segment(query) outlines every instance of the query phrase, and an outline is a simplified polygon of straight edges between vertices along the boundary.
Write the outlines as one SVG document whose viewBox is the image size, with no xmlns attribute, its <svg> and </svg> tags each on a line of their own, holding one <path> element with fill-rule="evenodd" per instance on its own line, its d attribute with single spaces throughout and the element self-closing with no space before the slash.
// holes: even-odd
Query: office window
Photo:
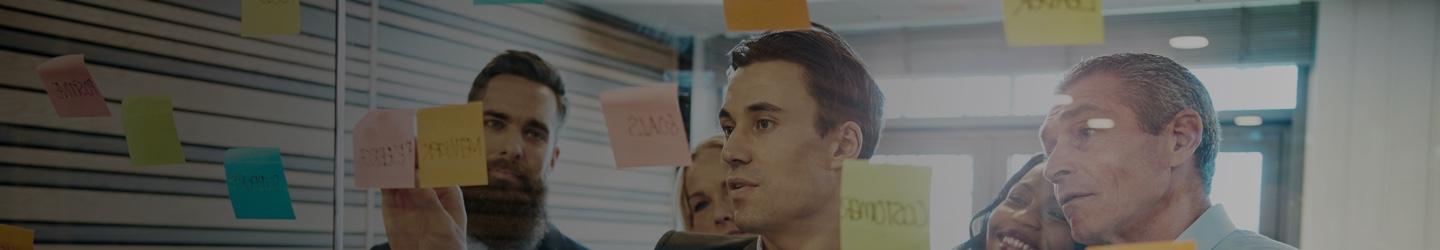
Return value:
<svg viewBox="0 0 1440 250">
<path fill-rule="evenodd" d="M 1032 115 L 1037 116 L 1046 115 L 1055 104 L 1053 100 L 1054 92 L 1062 77 L 1060 73 L 1054 73 L 1050 74 L 1038 74 L 1022 75 L 1015 77 L 1012 109 L 1009 115 L 1020 116 Z"/>
<path fill-rule="evenodd" d="M 931 245 L 933 249 L 949 249 L 962 243 L 968 239 L 970 217 L 973 213 L 971 203 L 973 176 L 973 157 L 969 155 L 878 155 L 871 158 L 872 163 L 916 166 L 932 168 L 932 183 L 930 215 Z"/>
<path fill-rule="evenodd" d="M 1258 152 L 1222 152 L 1217 155 L 1215 173 L 1213 177 L 1210 197 L 1213 204 L 1223 204 L 1237 228 L 1259 232 L 1259 225 L 1261 206 L 1261 197 L 1263 154 Z"/>
<path fill-rule="evenodd" d="M 1010 76 L 973 76 L 972 77 L 942 78 L 898 79 L 880 80 L 878 84 L 887 97 L 885 111 L 885 118 L 932 118 L 988 116 L 1004 116 L 1009 114 L 1011 90 Z"/>
<path fill-rule="evenodd" d="M 1291 109 L 1296 107 L 1298 91 L 1298 68 L 1294 65 L 1273 66 L 1242 68 L 1229 67 L 1225 68 L 1193 68 L 1191 72 L 1204 83 L 1211 95 L 1214 107 L 1217 111 L 1244 110 Z"/>
</svg>

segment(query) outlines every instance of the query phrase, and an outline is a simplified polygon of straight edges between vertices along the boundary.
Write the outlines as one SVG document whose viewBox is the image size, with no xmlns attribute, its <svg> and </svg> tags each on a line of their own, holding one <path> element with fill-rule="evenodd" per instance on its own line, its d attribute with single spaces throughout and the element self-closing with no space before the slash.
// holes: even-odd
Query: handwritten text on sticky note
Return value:
<svg viewBox="0 0 1440 250">
<path fill-rule="evenodd" d="M 489 180 L 486 159 L 486 152 L 484 136 L 484 107 L 479 101 L 466 104 L 420 109 L 416 115 L 418 130 L 417 138 L 419 187 L 469 186 L 487 185 Z"/>
<path fill-rule="evenodd" d="M 96 83 L 86 68 L 83 55 L 66 55 L 47 60 L 36 68 L 45 89 L 57 114 L 61 117 L 105 117 L 110 115 L 106 102 Z"/>
<path fill-rule="evenodd" d="M 851 160 L 845 162 L 843 166 L 841 194 L 841 249 L 849 250 L 860 249 L 930 249 L 929 230 L 931 168 L 891 165 L 872 165 L 862 160 Z"/>
<path fill-rule="evenodd" d="M 1184 240 L 1186 241 L 1164 242 L 1136 243 L 1132 244 L 1123 244 L 1100 246 L 1092 246 L 1085 248 L 1088 250 L 1196 250 L 1196 244 L 1194 240 Z"/>
<path fill-rule="evenodd" d="M 723 4 L 727 30 L 735 32 L 752 31 L 785 30 L 810 29 L 811 23 L 806 0 L 724 0 Z"/>
<path fill-rule="evenodd" d="M 1104 43 L 1104 24 L 1101 9 L 1101 0 L 1004 0 L 1004 21 L 1003 26 L 1007 42 L 1012 47 L 1073 45 L 1092 45 Z"/>
<path fill-rule="evenodd" d="M 34 246 L 35 234 L 33 230 L 9 225 L 0 225 L 0 250 L 33 250 Z"/>
<path fill-rule="evenodd" d="M 242 24 L 241 35 L 247 37 L 257 37 L 298 34 L 300 30 L 300 0 L 242 0 Z"/>
<path fill-rule="evenodd" d="M 608 91 L 600 94 L 601 105 L 617 168 L 649 166 L 682 166 L 691 164 L 685 128 L 678 101 L 677 86 L 672 85 L 636 87 Z"/>
<path fill-rule="evenodd" d="M 415 110 L 377 110 L 368 112 L 355 126 L 353 135 L 355 166 L 355 183 L 356 187 L 377 188 L 415 188 Z"/>
<path fill-rule="evenodd" d="M 240 219 L 294 219 L 295 217 L 282 162 L 280 151 L 274 148 L 234 148 L 226 151 L 224 161 L 226 178 L 230 199 L 235 216 Z"/>
<path fill-rule="evenodd" d="M 185 159 L 178 136 L 170 96 L 137 96 L 125 98 L 122 102 L 122 121 L 132 165 L 137 166 L 163 165 L 184 163 Z"/>
</svg>

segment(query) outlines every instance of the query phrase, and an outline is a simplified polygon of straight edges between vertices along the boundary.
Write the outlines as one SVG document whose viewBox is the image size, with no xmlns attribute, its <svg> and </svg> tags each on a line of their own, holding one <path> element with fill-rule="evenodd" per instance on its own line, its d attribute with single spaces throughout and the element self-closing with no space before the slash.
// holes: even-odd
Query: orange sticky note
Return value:
<svg viewBox="0 0 1440 250">
<path fill-rule="evenodd" d="M 756 31 L 779 30 L 809 29 L 811 25 L 807 2 L 803 0 L 723 0 L 727 31 Z"/>
<path fill-rule="evenodd" d="M 367 188 L 415 188 L 415 139 L 415 110 L 380 110 L 370 111 L 355 125 L 353 138 L 355 165 L 355 186 Z"/>
<path fill-rule="evenodd" d="M 247 37 L 259 37 L 281 35 L 291 35 L 298 34 L 300 30 L 300 0 L 242 0 L 242 14 L 241 18 L 242 24 L 241 35 Z"/>
<path fill-rule="evenodd" d="M 1104 24 L 1101 10 L 1102 0 L 1070 0 L 1066 1 L 1044 0 L 1004 0 L 1003 27 L 1008 45 L 1014 47 L 1077 45 L 1095 45 L 1104 43 Z"/>
<path fill-rule="evenodd" d="M 1136 243 L 1132 244 L 1121 244 L 1101 246 L 1092 246 L 1085 248 L 1088 250 L 1196 250 L 1196 244 L 1194 240 L 1184 240 L 1186 241 L 1162 242 Z"/>
<path fill-rule="evenodd" d="M 56 112 L 61 117 L 109 117 L 110 113 L 103 96 L 91 75 L 86 68 L 83 55 L 67 55 L 50 59 L 39 65 L 36 70 Z"/>
<path fill-rule="evenodd" d="M 416 116 L 418 131 L 417 135 L 418 177 L 418 186 L 424 188 L 452 186 L 464 186 L 487 185 L 489 181 L 484 134 L 484 108 L 480 102 L 473 102 L 469 104 L 444 106 L 418 110 Z"/>
<path fill-rule="evenodd" d="M 652 166 L 682 166 L 692 164 L 686 137 L 685 128 L 678 101 L 677 85 L 662 85 L 657 86 L 636 87 L 607 91 L 600 94 L 601 105 L 617 168 Z"/>
<path fill-rule="evenodd" d="M 34 245 L 35 235 L 33 230 L 7 225 L 0 225 L 0 249 L 7 250 L 34 250 Z"/>
</svg>

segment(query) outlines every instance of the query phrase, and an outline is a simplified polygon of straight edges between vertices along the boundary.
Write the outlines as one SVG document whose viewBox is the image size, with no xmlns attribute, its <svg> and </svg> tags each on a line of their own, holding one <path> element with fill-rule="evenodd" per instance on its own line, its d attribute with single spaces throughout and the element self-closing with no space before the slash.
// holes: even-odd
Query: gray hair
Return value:
<svg viewBox="0 0 1440 250">
<path fill-rule="evenodd" d="M 1109 73 L 1125 80 L 1124 89 L 1119 93 L 1129 100 L 1127 105 L 1134 110 L 1144 130 L 1151 134 L 1158 135 L 1165 124 L 1169 123 L 1174 115 L 1188 108 L 1197 112 L 1203 123 L 1202 142 L 1194 153 L 1196 165 L 1206 193 L 1209 193 L 1215 168 L 1214 163 L 1217 153 L 1217 146 L 1219 142 L 1219 124 L 1208 92 L 1200 80 L 1185 67 L 1166 57 L 1152 54 L 1138 53 L 1120 53 L 1089 59 L 1079 64 L 1066 75 L 1058 89 L 1064 91 L 1074 84 L 1076 80 L 1099 73 Z"/>
</svg>

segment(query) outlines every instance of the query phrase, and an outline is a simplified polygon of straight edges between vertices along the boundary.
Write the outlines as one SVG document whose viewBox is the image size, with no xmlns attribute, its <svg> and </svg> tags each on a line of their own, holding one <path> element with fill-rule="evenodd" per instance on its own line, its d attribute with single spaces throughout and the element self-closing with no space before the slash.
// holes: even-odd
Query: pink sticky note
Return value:
<svg viewBox="0 0 1440 250">
<path fill-rule="evenodd" d="M 39 65 L 36 69 L 55 110 L 60 117 L 106 117 L 111 116 L 106 103 L 91 75 L 86 68 L 83 55 L 67 55 L 50 59 Z"/>
<path fill-rule="evenodd" d="M 600 96 L 602 110 L 613 150 L 617 168 L 649 166 L 676 166 L 689 165 L 691 162 L 683 120 L 678 103 L 677 86 L 673 85 L 636 87 L 604 92 Z"/>
<path fill-rule="evenodd" d="M 367 188 L 412 188 L 416 186 L 416 168 L 415 147 L 416 133 L 415 128 L 416 110 L 377 110 L 368 112 L 354 127 L 353 141 L 355 162 L 355 186 Z"/>
</svg>

